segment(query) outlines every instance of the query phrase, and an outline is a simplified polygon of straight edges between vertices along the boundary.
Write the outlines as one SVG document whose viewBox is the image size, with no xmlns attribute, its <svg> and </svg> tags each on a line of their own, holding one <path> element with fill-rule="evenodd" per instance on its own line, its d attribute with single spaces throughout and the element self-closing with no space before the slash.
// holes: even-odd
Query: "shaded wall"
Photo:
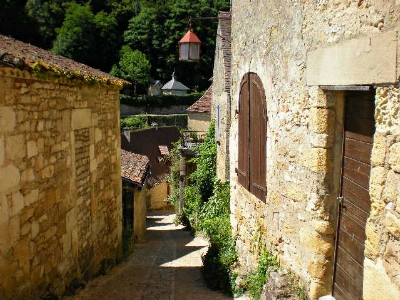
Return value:
<svg viewBox="0 0 400 300">
<path fill-rule="evenodd" d="M 118 89 L 88 86 L 61 79 L 57 81 L 37 79 L 27 72 L 8 68 L 0 68 L 0 299 L 35 299 L 61 295 L 78 283 L 88 279 L 116 263 L 121 254 L 122 227 L 120 164 L 119 105 Z"/>
</svg>

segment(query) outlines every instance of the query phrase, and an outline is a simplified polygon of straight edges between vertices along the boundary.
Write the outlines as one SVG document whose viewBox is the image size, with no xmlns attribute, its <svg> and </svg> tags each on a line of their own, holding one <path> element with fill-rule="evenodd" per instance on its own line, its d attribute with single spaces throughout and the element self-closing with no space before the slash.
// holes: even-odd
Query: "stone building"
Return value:
<svg viewBox="0 0 400 300">
<path fill-rule="evenodd" d="M 117 262 L 121 255 L 122 229 L 119 109 L 119 90 L 126 83 L 107 74 L 33 46 L 0 35 L 0 299 L 52 299 L 72 291 L 85 281 L 102 272 Z"/>
<path fill-rule="evenodd" d="M 127 234 L 131 236 L 135 242 L 141 242 L 145 239 L 147 207 L 146 203 L 147 195 L 147 179 L 150 173 L 150 166 L 148 157 L 124 150 L 121 150 L 121 169 L 123 193 L 122 202 L 123 200 L 123 227 Z"/>
<path fill-rule="evenodd" d="M 172 79 L 162 86 L 161 89 L 162 93 L 166 95 L 186 95 L 187 93 L 190 89 L 183 84 L 179 81 L 178 81 L 176 75 L 175 77 L 175 72 L 173 72 L 172 77 Z"/>
<path fill-rule="evenodd" d="M 205 134 L 208 130 L 211 120 L 211 114 L 212 92 L 212 84 L 204 94 L 194 104 L 187 108 L 188 116 L 188 131 L 194 131 Z"/>
<path fill-rule="evenodd" d="M 148 156 L 151 171 L 147 180 L 147 209 L 152 210 L 173 208 L 165 201 L 169 193 L 168 177 L 170 173 L 170 169 L 169 162 L 165 159 L 166 156 L 173 147 L 173 143 L 176 143 L 180 138 L 180 133 L 178 128 L 174 126 L 165 126 L 161 127 L 155 126 L 152 128 L 133 131 L 128 130 L 121 135 L 121 146 L 123 150 L 129 151 L 138 154 Z"/>
<path fill-rule="evenodd" d="M 225 50 L 223 41 L 218 38 L 213 87 L 213 115 L 217 106 L 228 108 L 224 112 L 218 154 L 219 177 L 229 179 L 231 186 L 231 216 L 233 232 L 236 237 L 241 270 L 244 274 L 255 268 L 257 252 L 262 244 L 276 254 L 282 265 L 288 268 L 300 279 L 311 299 L 332 294 L 335 299 L 400 299 L 400 141 L 399 41 L 398 37 L 400 10 L 399 1 L 260 1 L 232 0 L 230 50 Z M 230 77 L 225 71 L 228 64 L 225 55 L 227 51 L 231 51 Z M 228 91 L 225 83 L 231 79 Z"/>
</svg>

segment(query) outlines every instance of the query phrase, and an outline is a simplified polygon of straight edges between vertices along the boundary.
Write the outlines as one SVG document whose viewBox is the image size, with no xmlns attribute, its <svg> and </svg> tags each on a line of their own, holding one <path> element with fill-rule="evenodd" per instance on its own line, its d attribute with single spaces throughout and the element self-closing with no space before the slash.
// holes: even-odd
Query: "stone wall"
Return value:
<svg viewBox="0 0 400 300">
<path fill-rule="evenodd" d="M 231 21 L 229 18 L 232 14 L 229 12 L 225 12 L 219 11 L 219 17 L 218 34 L 216 41 L 216 48 L 214 60 L 212 92 L 213 92 L 212 98 L 211 119 L 215 121 L 215 138 L 217 142 L 217 164 L 216 173 L 218 179 L 222 181 L 229 180 L 230 167 L 229 156 L 229 130 L 231 119 L 230 107 L 231 105 L 231 97 L 230 93 L 231 83 L 231 40 L 230 36 L 231 32 Z"/>
<path fill-rule="evenodd" d="M 165 202 L 168 196 L 169 187 L 168 186 L 168 182 L 164 181 L 152 186 L 147 192 L 147 206 L 148 210 L 155 210 L 172 209 L 172 207 L 169 203 Z"/>
<path fill-rule="evenodd" d="M 119 112 L 118 88 L 81 85 L 65 79 L 53 80 L 39 79 L 27 72 L 9 68 L 0 68 L 0 299 L 37 299 L 61 295 L 72 290 L 78 284 L 114 264 L 121 254 L 122 225 L 120 165 Z"/>
<path fill-rule="evenodd" d="M 181 106 L 177 105 L 169 107 L 165 107 L 161 108 L 159 107 L 154 107 L 142 106 L 144 107 L 136 106 L 132 106 L 124 104 L 120 104 L 120 113 L 122 117 L 125 117 L 133 115 L 144 114 L 158 114 L 162 115 L 173 114 L 187 114 L 186 110 L 189 106 Z"/>
<path fill-rule="evenodd" d="M 189 113 L 188 116 L 188 130 L 191 131 L 197 131 L 205 133 L 208 131 L 210 124 L 211 120 L 211 116 L 210 113 Z"/>
<path fill-rule="evenodd" d="M 134 190 L 134 242 L 142 242 L 145 240 L 146 226 L 146 220 L 147 210 L 146 199 L 148 191 L 144 185 L 141 189 L 135 187 Z"/>
<path fill-rule="evenodd" d="M 399 75 L 397 64 L 398 58 L 397 22 L 400 15 L 400 5 L 395 1 L 260 1 L 238 0 L 232 3 L 232 81 L 231 86 L 232 104 L 230 110 L 232 118 L 229 135 L 231 197 L 231 218 L 237 242 L 241 272 L 247 273 L 255 268 L 258 248 L 262 244 L 275 253 L 283 265 L 289 268 L 301 278 L 311 300 L 331 293 L 337 213 L 337 200 L 339 185 L 343 120 L 344 93 L 340 91 L 323 91 L 318 85 L 378 84 L 376 100 L 376 117 L 377 131 L 374 138 L 370 190 L 372 205 L 371 215 L 367 225 L 366 257 L 364 265 L 364 299 L 394 299 L 400 297 L 399 266 L 399 230 L 400 216 L 397 203 L 400 194 L 398 184 L 399 135 L 398 90 L 392 85 Z M 235 170 L 238 160 L 238 121 L 236 113 L 242 77 L 249 72 L 254 72 L 261 78 L 266 96 L 268 121 L 267 132 L 267 194 L 265 202 L 259 200 L 238 184 Z M 380 68 L 382 60 L 390 62 L 391 67 Z M 352 59 L 359 59 L 358 69 Z M 388 47 L 380 47 L 380 42 Z"/>
</svg>

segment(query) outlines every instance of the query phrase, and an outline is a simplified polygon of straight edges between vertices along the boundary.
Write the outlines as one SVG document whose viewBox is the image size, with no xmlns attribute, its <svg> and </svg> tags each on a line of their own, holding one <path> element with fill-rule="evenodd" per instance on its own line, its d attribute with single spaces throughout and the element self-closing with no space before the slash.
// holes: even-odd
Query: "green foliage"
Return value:
<svg viewBox="0 0 400 300">
<path fill-rule="evenodd" d="M 72 2 L 66 11 L 65 18 L 61 27 L 56 29 L 57 36 L 53 44 L 52 51 L 56 53 L 70 58 L 89 65 L 98 68 L 108 71 L 112 62 L 116 58 L 118 42 L 117 29 L 117 23 L 115 19 L 112 15 L 108 15 L 103 12 L 96 14 L 93 13 L 89 4 L 81 5 Z"/>
<path fill-rule="evenodd" d="M 176 126 L 180 128 L 187 128 L 187 114 L 171 115 L 172 114 L 166 115 L 157 115 L 141 114 L 139 115 L 135 115 L 127 117 L 121 119 L 120 127 L 122 131 L 125 127 L 129 127 L 131 131 L 132 130 L 136 130 L 145 129 L 150 127 L 152 123 L 157 123 L 159 127 L 168 126 Z"/>
<path fill-rule="evenodd" d="M 136 95 L 120 94 L 120 103 L 132 106 L 137 106 L 158 107 L 168 107 L 176 105 L 183 105 L 190 106 L 200 98 L 204 93 L 192 93 L 185 95 L 161 95 L 157 96 L 143 95 Z"/>
<path fill-rule="evenodd" d="M 212 122 L 205 138 L 204 142 L 199 145 L 196 151 L 198 151 L 199 155 L 192 159 L 192 162 L 196 164 L 197 168 L 188 178 L 193 181 L 198 188 L 199 192 L 200 192 L 202 201 L 205 202 L 211 197 L 213 190 L 213 186 L 216 175 L 216 167 L 217 149 L 214 137 L 215 133 L 215 124 Z"/>
<path fill-rule="evenodd" d="M 109 73 L 112 66 L 120 61 L 119 52 L 123 45 L 130 46 L 133 51 L 137 50 L 144 54 L 151 65 L 150 77 L 166 82 L 175 68 L 177 76 L 185 79 L 184 84 L 194 90 L 203 90 L 209 87 L 209 79 L 212 75 L 215 50 L 216 30 L 218 22 L 215 18 L 193 22 L 193 27 L 202 42 L 201 50 L 202 58 L 200 62 L 195 64 L 190 64 L 178 61 L 178 42 L 188 29 L 187 18 L 192 17 L 216 17 L 219 10 L 229 10 L 229 0 L 202 0 L 198 1 L 180 0 L 69 0 L 0 0 L 0 32 L 13 37 L 46 49 L 52 48 L 55 52 Z"/>
<path fill-rule="evenodd" d="M 213 193 L 208 202 L 204 203 L 200 211 L 198 226 L 199 230 L 203 231 L 210 241 L 211 245 L 203 259 L 204 266 L 203 273 L 208 286 L 213 289 L 218 289 L 229 295 L 237 294 L 237 290 L 235 281 L 236 277 L 232 269 L 237 260 L 237 255 L 235 247 L 235 242 L 231 235 L 229 200 L 230 191 L 229 186 L 229 182 L 222 183 L 215 180 Z"/>
<path fill-rule="evenodd" d="M 125 118 L 121 119 L 121 130 L 126 127 L 129 127 L 131 131 L 132 130 L 136 130 L 149 128 L 149 126 L 147 122 L 147 117 L 145 116 L 132 116 Z"/>
<path fill-rule="evenodd" d="M 279 269 L 279 264 L 276 257 L 274 256 L 268 251 L 264 248 L 262 248 L 258 261 L 258 266 L 256 270 L 252 273 L 250 275 L 247 280 L 245 284 L 245 288 L 250 294 L 253 299 L 259 299 L 263 286 L 266 282 L 268 278 L 271 271 L 275 271 Z"/>
<path fill-rule="evenodd" d="M 238 294 L 238 290 L 235 283 L 236 275 L 233 271 L 233 267 L 237 260 L 237 254 L 235 248 L 235 241 L 231 234 L 229 202 L 230 204 L 230 189 L 229 182 L 221 183 L 216 177 L 216 144 L 214 139 L 215 125 L 212 123 L 203 144 L 196 149 L 197 155 L 193 160 L 197 166 L 197 170 L 189 176 L 189 185 L 185 187 L 184 194 L 185 205 L 182 216 L 178 219 L 190 230 L 203 232 L 209 240 L 211 245 L 203 259 L 204 266 L 203 271 L 204 277 L 209 287 L 216 290 L 220 290 L 229 295 Z M 171 160 L 171 174 L 169 181 L 173 191 L 168 200 L 177 206 L 179 202 L 179 166 L 180 154 L 176 144 L 176 148 L 172 150 L 169 157 Z"/>
<path fill-rule="evenodd" d="M 147 85 L 150 81 L 150 70 L 151 66 L 149 62 L 144 54 L 138 50 L 133 50 L 128 46 L 123 46 L 120 52 L 120 61 L 112 67 L 110 74 L 114 76 L 119 77 L 133 83 L 134 89 L 134 94 L 136 94 L 138 84 Z"/>
</svg>

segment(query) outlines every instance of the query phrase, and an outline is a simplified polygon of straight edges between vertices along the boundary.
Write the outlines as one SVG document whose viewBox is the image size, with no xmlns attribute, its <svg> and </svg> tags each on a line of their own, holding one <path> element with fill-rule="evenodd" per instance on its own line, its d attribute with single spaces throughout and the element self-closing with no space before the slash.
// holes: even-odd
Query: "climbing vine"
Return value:
<svg viewBox="0 0 400 300">
<path fill-rule="evenodd" d="M 216 168 L 217 146 L 214 138 L 215 128 L 214 123 L 212 123 L 206 136 L 204 142 L 195 149 L 196 155 L 191 161 L 196 164 L 197 169 L 188 177 L 190 183 L 184 190 L 185 205 L 180 221 L 194 232 L 201 232 L 210 240 L 210 246 L 207 252 L 203 258 L 203 275 L 209 287 L 215 290 L 220 290 L 229 295 L 237 294 L 237 290 L 235 280 L 237 276 L 233 270 L 237 260 L 237 255 L 235 247 L 235 239 L 231 236 L 230 213 L 230 189 L 229 182 L 222 182 L 217 179 L 216 174 Z M 171 186 L 177 187 L 179 178 L 179 160 L 176 152 L 172 151 L 171 158 L 173 160 L 170 181 Z M 177 205 L 179 195 L 176 189 L 168 199 Z"/>
</svg>

